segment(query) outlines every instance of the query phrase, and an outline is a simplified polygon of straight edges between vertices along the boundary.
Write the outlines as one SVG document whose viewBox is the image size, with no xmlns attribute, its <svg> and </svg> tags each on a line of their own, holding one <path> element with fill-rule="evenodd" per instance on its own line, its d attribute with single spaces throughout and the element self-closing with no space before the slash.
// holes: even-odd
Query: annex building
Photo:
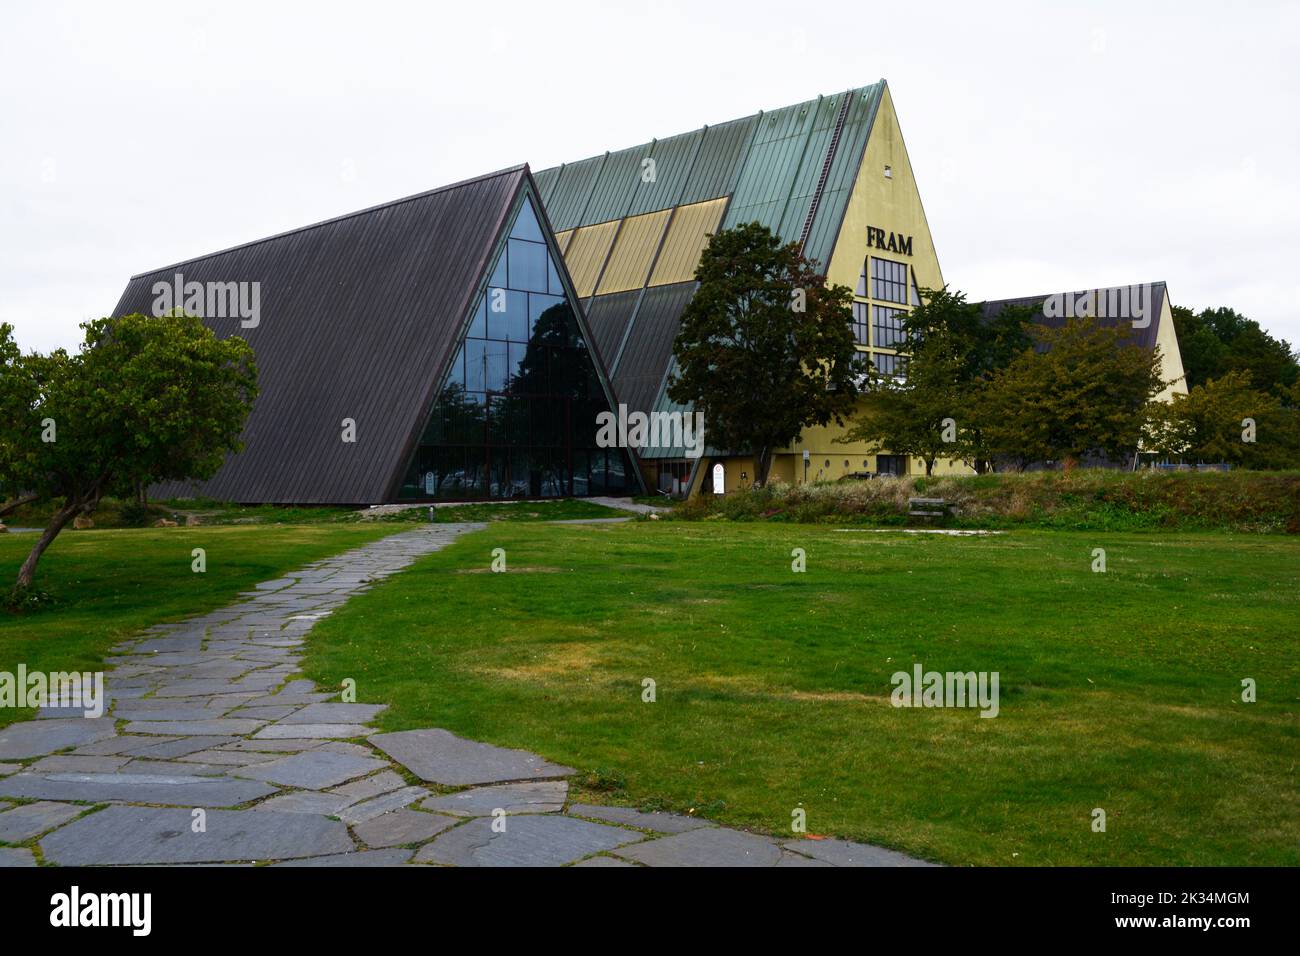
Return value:
<svg viewBox="0 0 1300 956">
<path fill-rule="evenodd" d="M 201 495 L 242 502 L 369 504 L 398 501 L 712 491 L 715 473 L 727 492 L 753 483 L 753 457 L 705 447 L 702 457 L 669 440 L 625 451 L 598 440 L 598 415 L 617 411 L 690 414 L 667 398 L 674 337 L 695 289 L 694 270 L 710 234 L 756 220 L 821 264 L 829 282 L 853 288 L 852 325 L 857 345 L 883 373 L 897 372 L 901 317 L 919 302 L 919 290 L 945 284 L 888 87 L 881 82 L 540 170 L 517 167 L 135 276 L 118 303 L 116 314 L 151 311 L 156 288 L 235 283 L 257 283 L 261 312 L 256 324 L 199 311 L 219 334 L 242 334 L 254 348 L 262 388 L 244 433 L 245 451 L 230 457 L 215 478 L 196 487 L 156 489 L 165 496 Z M 924 466 L 867 444 L 836 442 L 845 428 L 807 428 L 797 443 L 775 453 L 770 477 L 792 483 L 835 479 L 852 474 L 908 474 Z M 1172 379 L 1182 374 L 1166 291 L 1159 283 L 1159 316 L 1132 341 L 1161 348 Z M 989 309 L 1044 300 L 1040 295 L 987 304 Z M 961 462 L 938 462 L 936 471 L 965 471 Z"/>
</svg>

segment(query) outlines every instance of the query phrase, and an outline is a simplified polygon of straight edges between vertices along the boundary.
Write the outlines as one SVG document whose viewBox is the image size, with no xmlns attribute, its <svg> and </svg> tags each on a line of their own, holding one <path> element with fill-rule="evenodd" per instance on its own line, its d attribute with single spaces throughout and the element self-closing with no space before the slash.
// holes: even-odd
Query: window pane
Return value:
<svg viewBox="0 0 1300 956">
<path fill-rule="evenodd" d="M 512 289 L 545 293 L 547 289 L 547 256 L 546 247 L 539 243 L 510 239 L 508 243 L 508 278 L 507 285 Z"/>
<path fill-rule="evenodd" d="M 486 296 L 480 301 L 468 332 L 468 337 L 475 338 L 482 338 L 486 337 L 486 314 L 487 302 Z"/>
<path fill-rule="evenodd" d="M 541 229 L 530 200 L 525 197 L 510 237 L 538 242 L 543 242 L 544 238 Z"/>
<path fill-rule="evenodd" d="M 486 341 L 485 346 L 485 390 L 491 392 L 499 392 L 505 389 L 507 382 L 507 343 L 498 341 Z"/>
<path fill-rule="evenodd" d="M 465 344 L 465 386 L 467 390 L 478 392 L 485 391 L 485 349 L 487 342 L 480 340 L 468 339 Z"/>
</svg>

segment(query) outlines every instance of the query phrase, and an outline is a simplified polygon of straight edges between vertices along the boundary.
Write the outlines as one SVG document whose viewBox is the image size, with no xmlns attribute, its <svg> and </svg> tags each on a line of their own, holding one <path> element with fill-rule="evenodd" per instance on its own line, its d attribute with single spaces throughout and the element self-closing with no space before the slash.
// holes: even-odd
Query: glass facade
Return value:
<svg viewBox="0 0 1300 956">
<path fill-rule="evenodd" d="M 581 333 L 530 202 L 526 197 L 465 337 L 453 359 L 399 495 L 406 500 L 576 496 L 625 493 L 637 485 L 624 449 L 596 447 L 597 415 L 610 409 L 591 353 Z"/>
</svg>

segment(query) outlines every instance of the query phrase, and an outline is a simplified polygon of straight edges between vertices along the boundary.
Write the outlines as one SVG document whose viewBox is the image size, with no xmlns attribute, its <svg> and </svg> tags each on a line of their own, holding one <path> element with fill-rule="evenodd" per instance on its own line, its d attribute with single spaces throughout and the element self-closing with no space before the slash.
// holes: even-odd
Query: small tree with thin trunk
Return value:
<svg viewBox="0 0 1300 956">
<path fill-rule="evenodd" d="M 0 431 L 0 472 L 7 486 L 58 504 L 19 572 L 16 591 L 31 586 L 38 562 L 53 540 L 78 515 L 92 512 L 104 496 L 130 497 L 142 483 L 203 480 L 212 476 L 230 452 L 241 450 L 239 437 L 256 393 L 256 374 L 251 347 L 239 337 L 220 339 L 197 318 L 179 315 L 156 318 L 137 314 L 84 322 L 85 340 L 81 351 L 73 356 L 61 350 L 46 356 L 28 355 L 11 366 L 21 379 L 0 389 L 16 407 L 28 403 L 18 427 Z"/>
<path fill-rule="evenodd" d="M 843 286 L 830 286 L 795 243 L 783 244 L 766 226 L 750 222 L 712 236 L 694 274 L 701 285 L 684 312 L 674 348 L 678 369 L 668 384 L 669 398 L 703 413 L 708 446 L 755 454 L 755 486 L 765 484 L 775 450 L 797 441 L 804 427 L 844 421 L 855 405 L 859 369 L 851 329 L 851 291 Z"/>
</svg>

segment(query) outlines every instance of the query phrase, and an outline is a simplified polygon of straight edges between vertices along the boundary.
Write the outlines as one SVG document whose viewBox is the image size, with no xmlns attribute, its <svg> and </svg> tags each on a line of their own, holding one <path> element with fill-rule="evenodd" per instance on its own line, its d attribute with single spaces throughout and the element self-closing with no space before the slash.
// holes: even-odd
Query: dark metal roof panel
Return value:
<svg viewBox="0 0 1300 956">
<path fill-rule="evenodd" d="M 672 348 L 682 315 L 696 288 L 695 281 L 646 289 L 614 374 L 614 384 L 620 399 L 632 410 L 648 412 L 653 409 L 672 356 Z"/>
<path fill-rule="evenodd" d="M 582 215 L 584 223 L 597 223 L 620 218 L 626 216 L 633 196 L 641 182 L 643 160 L 649 157 L 652 144 L 648 143 L 609 154 L 592 189 L 588 204 Z"/>
<path fill-rule="evenodd" d="M 558 169 L 558 177 L 549 196 L 543 197 L 547 214 L 555 231 L 563 231 L 596 221 L 583 218 L 594 185 L 606 160 L 607 153 L 580 161 L 544 171 L 540 175 L 548 176 Z"/>
<path fill-rule="evenodd" d="M 886 84 L 882 81 L 851 91 L 849 95 L 853 97 L 812 228 L 805 246 L 805 255 L 821 264 L 823 271 L 828 266 L 861 165 Z"/>
<path fill-rule="evenodd" d="M 401 458 L 412 433 L 418 430 L 446 355 L 460 331 L 490 251 L 528 170 L 518 167 L 137 276 L 128 285 L 114 313 L 152 312 L 153 284 L 181 272 L 187 281 L 258 282 L 260 291 L 260 325 L 242 330 L 238 318 L 204 320 L 221 336 L 240 334 L 254 347 L 261 391 L 244 430 L 245 452 L 229 457 L 217 475 L 197 489 L 199 494 L 234 501 L 354 504 L 383 501 L 395 473 L 407 463 Z M 356 443 L 342 442 L 343 419 L 356 421 Z M 174 484 L 158 489 L 162 495 L 187 495 L 197 490 Z"/>
<path fill-rule="evenodd" d="M 596 349 L 606 368 L 613 370 L 619 349 L 641 293 L 639 289 L 626 292 L 595 296 L 586 309 L 587 319 Z"/>
<path fill-rule="evenodd" d="M 562 167 L 553 167 L 537 173 L 534 177 L 543 205 L 549 205 L 551 201 L 555 188 L 558 184 Z"/>
<path fill-rule="evenodd" d="M 734 197 L 723 224 L 724 229 L 743 223 L 756 221 L 779 233 L 787 202 L 800 167 L 804 160 L 808 137 L 812 131 L 819 101 L 814 100 L 787 107 L 762 115 L 734 191 Z"/>
<path fill-rule="evenodd" d="M 1108 314 L 1099 316 L 1099 324 L 1106 327 L 1126 326 L 1131 330 L 1124 343 L 1138 345 L 1153 350 L 1157 343 L 1161 310 L 1167 290 L 1164 281 L 1133 286 L 1083 290 L 1064 294 L 1076 302 L 1080 296 L 1091 294 L 1095 303 L 1100 294 L 1109 305 L 1103 309 Z M 985 317 L 993 317 L 1009 306 L 1029 307 L 1035 309 L 1037 323 L 1050 328 L 1060 328 L 1068 319 L 1046 315 L 1043 304 L 1053 293 L 987 301 L 982 304 Z M 1135 320 L 1146 323 L 1141 326 L 1134 326 Z M 1143 290 L 1135 294 L 1131 290 Z"/>
<path fill-rule="evenodd" d="M 681 204 L 689 204 L 730 195 L 733 191 L 748 146 L 761 114 L 756 114 L 744 118 L 706 128 L 700 148 L 684 191 L 680 199 Z"/>
<path fill-rule="evenodd" d="M 628 214 L 635 215 L 669 208 L 678 204 L 704 135 L 704 130 L 695 130 L 687 133 L 656 141 L 649 152 L 649 158 L 653 159 L 654 180 L 649 183 L 643 175 L 638 181 Z"/>
</svg>

